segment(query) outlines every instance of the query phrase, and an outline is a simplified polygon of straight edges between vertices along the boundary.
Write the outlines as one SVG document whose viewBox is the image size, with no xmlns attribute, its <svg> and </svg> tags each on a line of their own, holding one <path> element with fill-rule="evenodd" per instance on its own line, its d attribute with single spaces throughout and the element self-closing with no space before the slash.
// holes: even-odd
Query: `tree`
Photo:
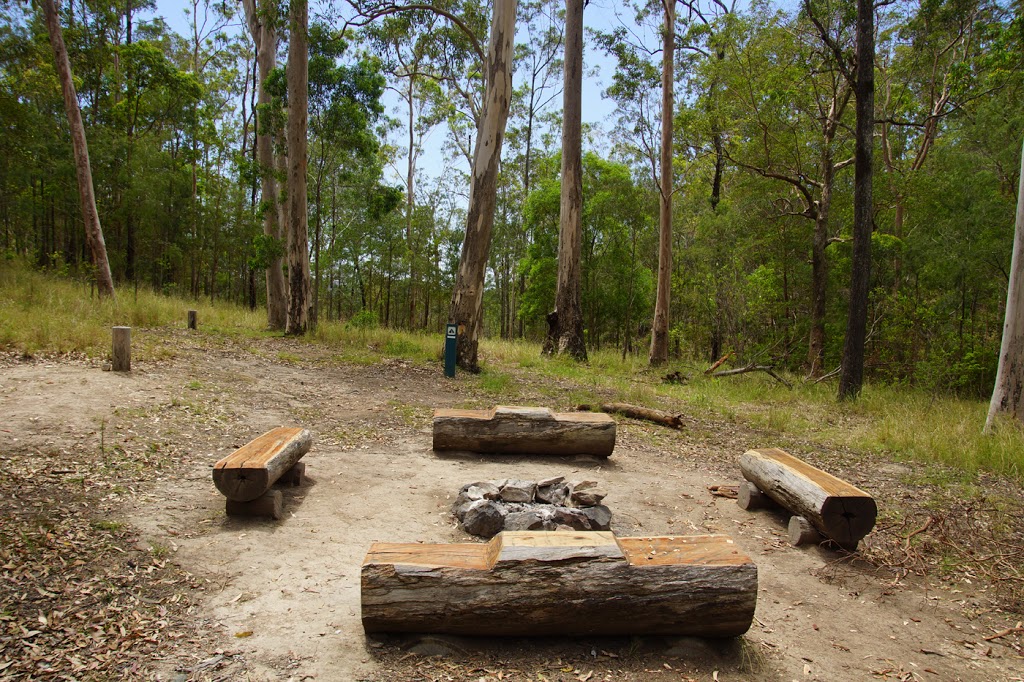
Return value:
<svg viewBox="0 0 1024 682">
<path fill-rule="evenodd" d="M 457 364 L 468 371 L 479 371 L 478 348 L 482 329 L 484 278 L 488 257 L 496 202 L 498 169 L 512 90 L 512 51 L 515 35 L 516 0 L 494 0 L 486 75 L 486 92 L 476 141 L 465 239 L 462 248 L 459 267 L 450 307 L 449 320 L 460 328 L 457 344 Z"/>
<path fill-rule="evenodd" d="M 838 396 L 840 400 L 856 399 L 862 389 L 867 325 L 868 300 L 871 266 L 871 238 L 873 227 L 872 179 L 874 115 L 874 0 L 857 0 L 856 43 L 856 71 L 854 79 L 854 93 L 856 100 L 855 167 L 853 245 L 849 308 Z"/>
<path fill-rule="evenodd" d="M 559 248 L 555 310 L 548 315 L 549 330 L 545 350 L 550 353 L 567 354 L 580 361 L 587 360 L 580 292 L 581 288 L 582 210 L 582 166 L 581 157 L 582 115 L 583 23 L 584 0 L 566 0 L 561 177 Z"/>
<path fill-rule="evenodd" d="M 115 294 L 101 225 L 97 209 L 85 130 L 71 71 L 70 63 L 61 28 L 55 0 L 40 0 L 55 60 L 55 66 L 61 83 L 66 112 L 73 145 L 82 215 L 85 225 L 86 238 L 92 257 L 98 291 L 101 296 L 114 297 Z"/>
<path fill-rule="evenodd" d="M 288 156 L 287 190 L 288 194 L 288 226 L 287 233 L 289 300 L 286 333 L 290 335 L 303 335 L 308 329 L 310 303 L 310 278 L 308 232 L 307 193 L 308 54 L 308 0 L 291 0 L 289 11 L 289 42 L 287 72 L 288 100 L 287 140 Z"/>
<path fill-rule="evenodd" d="M 261 187 L 263 222 L 263 245 L 266 279 L 267 313 L 268 326 L 274 330 L 284 330 L 287 323 L 287 286 L 284 275 L 283 252 L 284 237 L 279 206 L 279 192 L 275 175 L 274 134 L 275 127 L 272 123 L 272 96 L 267 87 L 267 82 L 276 65 L 277 36 L 275 11 L 276 5 L 266 0 L 257 9 L 256 0 L 243 0 L 246 19 L 255 44 L 259 78 L 258 109 L 256 139 L 256 151 Z"/>
<path fill-rule="evenodd" d="M 651 365 L 661 365 L 668 361 L 669 322 L 672 272 L 672 228 L 673 150 L 672 134 L 674 101 L 675 0 L 662 0 L 664 7 L 662 81 L 662 112 L 660 156 L 659 207 L 659 238 L 657 286 L 649 361 Z"/>
<path fill-rule="evenodd" d="M 1022 147 L 1021 163 L 1011 265 L 997 375 L 984 430 L 987 434 L 991 432 L 999 415 L 1007 415 L 1019 422 L 1024 422 L 1024 272 L 1024 185 L 1024 147 Z"/>
</svg>

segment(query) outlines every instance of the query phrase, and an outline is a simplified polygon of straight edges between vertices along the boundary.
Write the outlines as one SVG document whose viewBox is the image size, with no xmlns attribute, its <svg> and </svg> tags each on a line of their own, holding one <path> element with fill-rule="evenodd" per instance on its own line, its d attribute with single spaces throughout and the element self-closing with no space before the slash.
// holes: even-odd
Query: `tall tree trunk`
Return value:
<svg viewBox="0 0 1024 682">
<path fill-rule="evenodd" d="M 872 177 L 874 113 L 874 31 L 873 0 L 857 0 L 856 82 L 854 86 L 856 101 L 855 175 L 854 202 L 853 249 L 849 309 L 838 396 L 840 400 L 856 398 L 862 390 L 871 260 L 870 246 L 873 222 Z"/>
<path fill-rule="evenodd" d="M 997 416 L 1005 414 L 1020 422 L 1024 422 L 1024 273 L 1024 205 L 1024 147 L 1022 152 L 1013 248 L 1003 331 L 997 375 L 984 430 L 988 434 L 994 426 Z"/>
<path fill-rule="evenodd" d="M 244 0 L 243 5 L 251 34 L 255 43 L 259 78 L 256 149 L 260 172 L 264 235 L 272 239 L 277 248 L 273 249 L 266 265 L 267 318 L 269 329 L 284 331 L 287 320 L 287 287 L 284 274 L 282 253 L 284 241 L 279 203 L 279 190 L 275 175 L 274 134 L 270 122 L 259 120 L 271 104 L 272 98 L 265 88 L 266 81 L 276 64 L 277 33 L 271 13 L 274 4 L 265 1 L 257 12 L 256 0 Z"/>
<path fill-rule="evenodd" d="M 587 360 L 581 300 L 582 202 L 581 123 L 582 117 L 583 15 L 584 0 L 566 0 L 562 144 L 559 247 L 555 310 L 548 316 L 553 322 L 548 333 L 553 336 L 544 347 L 554 353 L 566 353 L 578 360 Z"/>
<path fill-rule="evenodd" d="M 407 162 L 407 194 L 406 217 L 406 236 L 409 261 L 409 300 L 408 323 L 410 331 L 415 327 L 415 254 L 413 242 L 413 213 L 415 205 L 414 182 L 416 165 L 414 115 L 414 95 L 415 73 L 410 71 L 409 80 L 409 146 Z"/>
<path fill-rule="evenodd" d="M 660 365 L 668 361 L 669 322 L 672 266 L 672 234 L 673 148 L 672 129 L 674 105 L 674 47 L 675 25 L 675 0 L 663 0 L 665 15 L 663 32 L 662 109 L 660 170 L 659 255 L 657 289 L 649 361 L 651 365 Z"/>
<path fill-rule="evenodd" d="M 815 222 L 812 249 L 812 271 L 810 331 L 807 362 L 810 376 L 817 377 L 822 373 L 825 349 L 825 324 L 828 274 L 826 249 L 828 244 L 828 226 L 834 171 L 830 141 L 826 140 L 822 148 L 820 163 L 822 179 L 820 195 L 814 218 Z"/>
<path fill-rule="evenodd" d="M 73 147 L 81 206 L 86 236 L 96 274 L 97 290 L 101 296 L 114 296 L 114 289 L 103 235 L 95 200 L 86 136 L 72 76 L 70 64 L 54 0 L 41 0 L 51 45 L 54 52 L 56 68 L 61 84 Z"/>
<path fill-rule="evenodd" d="M 289 299 L 286 333 L 290 335 L 302 335 L 307 331 L 310 302 L 310 276 L 307 203 L 307 135 L 308 107 L 308 0 L 291 0 L 289 11 L 289 42 L 287 72 L 288 110 L 287 134 L 288 164 L 287 182 L 288 186 L 288 265 Z"/>
<path fill-rule="evenodd" d="M 512 54 L 515 36 L 516 0 L 494 0 L 486 78 L 486 92 L 475 146 L 466 233 L 461 253 L 459 267 L 450 307 L 449 320 L 460 327 L 457 343 L 457 364 L 467 371 L 479 372 L 478 349 L 482 326 L 483 291 L 496 205 L 496 186 L 501 151 L 512 91 Z"/>
</svg>

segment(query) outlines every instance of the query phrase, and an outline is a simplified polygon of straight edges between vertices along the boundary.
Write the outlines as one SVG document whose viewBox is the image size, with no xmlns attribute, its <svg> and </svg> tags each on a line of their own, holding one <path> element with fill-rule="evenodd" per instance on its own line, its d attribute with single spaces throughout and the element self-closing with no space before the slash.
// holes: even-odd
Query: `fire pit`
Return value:
<svg viewBox="0 0 1024 682">
<path fill-rule="evenodd" d="M 489 538 L 504 530 L 610 530 L 611 512 L 602 502 L 607 493 L 598 489 L 595 481 L 566 481 L 564 477 L 555 477 L 537 481 L 510 479 L 470 483 L 462 486 L 451 510 L 464 530 L 473 535 Z"/>
</svg>

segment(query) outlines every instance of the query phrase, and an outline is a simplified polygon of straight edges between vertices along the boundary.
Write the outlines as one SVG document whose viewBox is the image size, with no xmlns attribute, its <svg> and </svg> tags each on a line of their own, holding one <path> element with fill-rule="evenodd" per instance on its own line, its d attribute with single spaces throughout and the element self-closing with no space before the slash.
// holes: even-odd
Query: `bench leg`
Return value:
<svg viewBox="0 0 1024 682">
<path fill-rule="evenodd" d="M 305 463 L 298 462 L 282 474 L 277 483 L 284 486 L 292 486 L 297 487 L 302 485 L 305 473 Z"/>
<path fill-rule="evenodd" d="M 740 508 L 749 511 L 768 508 L 774 506 L 774 501 L 767 495 L 758 489 L 757 486 L 749 481 L 743 481 L 738 488 L 737 503 Z"/>
<path fill-rule="evenodd" d="M 246 502 L 239 502 L 230 499 L 226 501 L 226 513 L 230 516 L 265 517 L 278 520 L 282 517 L 283 505 L 283 496 L 280 490 L 271 490 L 254 500 Z"/>
</svg>

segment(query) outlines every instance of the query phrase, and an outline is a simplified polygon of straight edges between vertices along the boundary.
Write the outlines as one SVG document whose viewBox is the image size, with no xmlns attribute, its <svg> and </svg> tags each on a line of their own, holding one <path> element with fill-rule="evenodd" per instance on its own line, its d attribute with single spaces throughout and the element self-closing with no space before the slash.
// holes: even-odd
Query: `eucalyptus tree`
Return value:
<svg viewBox="0 0 1024 682">
<path fill-rule="evenodd" d="M 854 162 L 849 156 L 849 104 L 853 90 L 837 63 L 833 51 L 822 45 L 814 27 L 802 18 L 781 13 L 756 12 L 741 21 L 735 41 L 728 46 L 728 59 L 708 64 L 718 78 L 735 94 L 727 108 L 728 116 L 726 156 L 739 167 L 786 188 L 775 203 L 780 217 L 796 216 L 812 222 L 814 232 L 811 240 L 810 325 L 806 363 L 811 376 L 821 376 L 826 347 L 826 322 L 829 244 L 837 239 L 831 218 L 836 175 Z M 843 41 L 847 27 L 841 25 L 841 15 L 820 13 L 819 23 L 837 43 Z"/>
<path fill-rule="evenodd" d="M 115 297 L 114 290 L 103 233 L 96 204 L 84 125 L 72 76 L 70 63 L 56 6 L 54 0 L 40 0 L 42 6 L 51 45 L 54 53 L 55 65 L 61 85 L 74 150 L 76 171 L 82 214 L 85 224 L 86 239 L 92 256 L 98 290 L 101 296 Z"/>
<path fill-rule="evenodd" d="M 277 27 L 277 3 L 266 0 L 242 0 L 248 27 L 255 45 L 259 79 L 256 137 L 256 149 L 262 197 L 260 208 L 263 219 L 263 233 L 262 248 L 265 271 L 268 325 L 271 329 L 284 331 L 287 321 L 287 285 L 284 275 L 283 251 L 284 235 L 283 204 L 279 200 L 279 192 L 275 170 L 277 166 L 274 152 L 276 127 L 273 122 L 272 95 L 266 85 L 275 67 L 278 46 Z"/>
<path fill-rule="evenodd" d="M 587 356 L 583 325 L 581 293 L 582 206 L 582 81 L 583 59 L 583 0 L 566 0 L 561 160 L 560 187 L 560 219 L 557 281 L 554 310 L 547 315 L 549 328 L 543 351 L 553 354 L 567 354 L 577 360 L 585 361 Z"/>
<path fill-rule="evenodd" d="M 288 199 L 287 250 L 289 296 L 286 335 L 304 335 L 308 328 L 311 297 L 308 230 L 307 153 L 309 61 L 308 42 L 308 0 L 290 0 L 288 16 L 289 35 L 287 77 L 288 115 L 286 133 L 288 156 L 287 189 Z"/>
<path fill-rule="evenodd" d="M 512 60 L 515 35 L 516 0 L 494 0 L 486 68 L 486 87 L 476 141 L 466 231 L 449 312 L 449 320 L 460 328 L 457 344 L 457 363 L 468 371 L 479 371 L 478 351 L 483 319 L 483 298 L 486 266 L 489 253 L 496 198 L 499 163 L 512 92 Z"/>
</svg>

